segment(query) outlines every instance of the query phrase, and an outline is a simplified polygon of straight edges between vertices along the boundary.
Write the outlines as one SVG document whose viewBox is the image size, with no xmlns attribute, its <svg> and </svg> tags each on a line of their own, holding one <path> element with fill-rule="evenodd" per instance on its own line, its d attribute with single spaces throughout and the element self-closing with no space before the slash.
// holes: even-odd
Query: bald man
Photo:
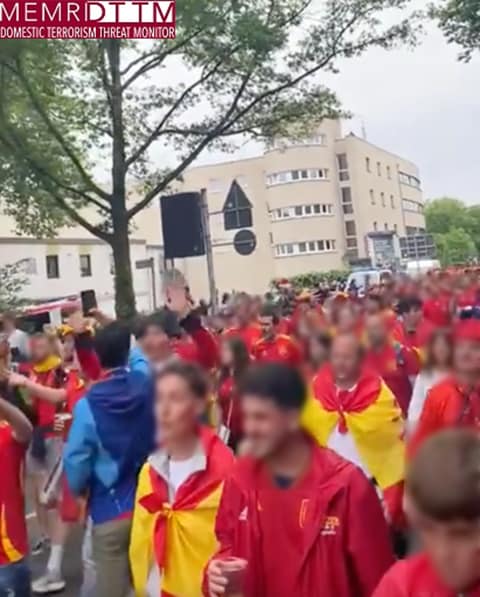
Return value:
<svg viewBox="0 0 480 597">
<path fill-rule="evenodd" d="M 357 465 L 378 487 L 384 498 L 388 518 L 393 526 L 399 526 L 403 520 L 401 505 L 405 452 L 403 437 L 403 418 L 393 394 L 378 373 L 366 368 L 364 351 L 358 339 L 352 333 L 336 336 L 332 344 L 331 363 L 320 370 L 313 380 L 313 397 L 308 403 L 303 415 L 303 425 L 322 445 L 327 446 L 343 457 Z"/>
<path fill-rule="evenodd" d="M 404 416 L 406 416 L 411 398 L 414 379 L 419 371 L 419 359 L 414 350 L 393 339 L 389 324 L 381 313 L 368 316 L 365 321 L 365 329 L 367 340 L 367 347 L 365 363 L 367 367 L 379 374 L 395 396 Z"/>
</svg>

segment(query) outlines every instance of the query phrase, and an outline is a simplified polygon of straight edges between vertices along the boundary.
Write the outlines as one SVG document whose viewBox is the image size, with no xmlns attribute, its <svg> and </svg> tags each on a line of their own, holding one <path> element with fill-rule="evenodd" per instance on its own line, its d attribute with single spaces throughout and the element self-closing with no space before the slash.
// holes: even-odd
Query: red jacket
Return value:
<svg viewBox="0 0 480 597">
<path fill-rule="evenodd" d="M 432 322 L 425 318 L 423 318 L 418 325 L 416 329 L 412 332 L 408 331 L 404 328 L 403 341 L 408 347 L 415 349 L 421 349 L 425 347 L 428 343 L 431 336 L 436 326 Z"/>
<path fill-rule="evenodd" d="M 452 296 L 448 293 L 442 293 L 437 296 L 424 302 L 423 307 L 423 316 L 435 325 L 445 327 L 450 325 L 452 304 Z"/>
<path fill-rule="evenodd" d="M 312 460 L 310 469 L 302 481 L 287 489 L 280 489 L 272 484 L 262 463 L 249 458 L 240 459 L 234 466 L 231 478 L 226 481 L 217 517 L 216 533 L 220 546 L 216 558 L 239 557 L 248 561 L 243 597 L 370 597 L 379 580 L 393 561 L 388 531 L 378 498 L 373 487 L 358 469 L 329 450 L 312 444 Z M 203 593 L 208 596 L 206 576 Z M 287 532 L 286 525 L 288 520 L 292 523 Z M 287 506 L 290 495 L 292 499 L 292 506 Z"/>
<path fill-rule="evenodd" d="M 260 362 L 279 362 L 296 367 L 300 365 L 302 361 L 302 354 L 299 346 L 291 337 L 282 334 L 278 334 L 271 340 L 262 338 L 253 345 L 252 352 L 254 359 Z"/>
<path fill-rule="evenodd" d="M 452 376 L 435 385 L 429 392 L 422 411 L 421 416 L 409 446 L 409 454 L 413 455 L 424 440 L 440 430 L 450 427 L 458 427 L 462 426 L 480 428 L 480 389 L 469 391 L 461 386 Z"/>
<path fill-rule="evenodd" d="M 458 593 L 447 588 L 440 580 L 425 554 L 418 554 L 418 555 L 399 561 L 389 570 L 380 583 L 372 597 L 458 597 Z M 465 597 L 480 597 L 480 586 L 464 593 Z"/>
<path fill-rule="evenodd" d="M 419 370 L 419 361 L 412 349 L 401 345 L 392 343 L 385 346 L 380 351 L 368 350 L 366 357 L 366 366 L 373 371 L 380 375 L 393 393 L 404 415 L 406 415 L 411 398 L 412 392 L 412 385 L 410 379 L 418 374 Z"/>
</svg>

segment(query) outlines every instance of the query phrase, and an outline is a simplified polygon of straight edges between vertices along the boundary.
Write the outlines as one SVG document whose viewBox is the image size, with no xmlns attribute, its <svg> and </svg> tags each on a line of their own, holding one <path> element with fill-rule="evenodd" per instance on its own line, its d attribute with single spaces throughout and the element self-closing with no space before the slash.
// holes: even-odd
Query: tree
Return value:
<svg viewBox="0 0 480 597">
<path fill-rule="evenodd" d="M 468 62 L 471 58 L 475 50 L 480 50 L 480 13 L 478 0 L 445 0 L 439 4 L 434 5 L 432 9 L 432 14 L 437 20 L 440 27 L 449 43 L 456 43 L 462 47 L 462 51 L 459 58 L 463 61 Z"/>
<path fill-rule="evenodd" d="M 469 235 L 465 230 L 454 228 L 445 233 L 435 235 L 435 240 L 439 257 L 443 265 L 448 265 L 463 264 L 467 263 L 478 254 L 475 244 Z"/>
<path fill-rule="evenodd" d="M 159 195 L 168 192 L 185 170 L 206 148 L 214 146 L 230 150 L 246 138 L 268 139 L 276 135 L 302 136 L 323 118 L 342 114 L 335 94 L 320 83 L 315 76 L 322 71 L 335 71 L 337 59 L 353 57 L 372 47 L 387 48 L 414 40 L 413 18 L 406 10 L 410 0 L 324 0 L 321 13 L 313 10 L 314 0 L 207 0 L 177 0 L 177 39 L 157 41 L 84 40 L 73 41 L 27 40 L 4 41 L 0 47 L 0 179 L 4 210 L 16 218 L 18 231 L 38 236 L 52 234 L 61 223 L 74 222 L 113 247 L 117 316 L 130 317 L 135 309 L 128 233 L 133 218 Z M 152 159 L 160 147 L 168 148 L 176 163 L 170 167 L 156 167 Z M 104 164 L 109 183 L 103 185 L 97 171 Z M 385 11 L 400 15 L 392 26 L 392 18 L 381 20 Z M 135 188 L 135 197 L 129 197 L 128 189 Z"/>
<path fill-rule="evenodd" d="M 442 234 L 446 233 L 453 228 L 458 229 L 467 229 L 468 225 L 468 214 L 464 203 L 458 199 L 443 197 L 428 202 L 425 208 L 426 227 L 429 232 L 435 234 Z"/>
<path fill-rule="evenodd" d="M 21 261 L 0 267 L 0 312 L 4 312 L 10 310 L 14 310 L 22 305 L 23 301 L 19 297 L 19 296 L 27 281 L 23 273 L 23 265 Z"/>
</svg>

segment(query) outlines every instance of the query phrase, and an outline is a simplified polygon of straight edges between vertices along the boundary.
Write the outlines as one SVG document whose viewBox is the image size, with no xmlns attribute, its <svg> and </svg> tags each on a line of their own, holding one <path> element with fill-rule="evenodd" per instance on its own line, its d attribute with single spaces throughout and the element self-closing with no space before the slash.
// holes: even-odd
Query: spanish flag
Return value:
<svg viewBox="0 0 480 597">
<path fill-rule="evenodd" d="M 202 428 L 200 434 L 202 451 L 205 456 L 205 467 L 194 473 L 179 487 L 173 500 L 169 501 L 167 483 L 149 461 L 145 464 L 140 474 L 135 506 L 130 547 L 130 560 L 136 597 L 144 597 L 150 569 L 155 562 L 161 572 L 161 597 L 202 597 L 201 587 L 204 567 L 217 549 L 214 526 L 224 480 L 228 474 L 233 463 L 233 454 L 209 428 Z"/>
<path fill-rule="evenodd" d="M 404 425 L 401 411 L 392 393 L 380 377 L 374 373 L 364 372 L 354 389 L 347 392 L 338 393 L 331 369 L 328 365 L 322 368 L 313 381 L 313 394 L 308 399 L 302 417 L 303 427 L 323 446 L 328 446 L 330 436 L 337 427 L 341 433 L 350 433 L 354 441 L 360 457 L 366 468 L 383 493 L 388 506 L 388 492 L 396 494 L 394 510 L 399 506 L 397 488 L 401 487 L 404 478 L 405 458 Z M 397 512 L 391 512 L 391 516 L 397 516 Z"/>
</svg>

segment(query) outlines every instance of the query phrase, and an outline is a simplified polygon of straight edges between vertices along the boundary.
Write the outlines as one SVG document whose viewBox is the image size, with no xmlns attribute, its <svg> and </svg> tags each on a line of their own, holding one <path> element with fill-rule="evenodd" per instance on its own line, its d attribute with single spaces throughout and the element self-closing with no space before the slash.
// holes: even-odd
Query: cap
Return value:
<svg viewBox="0 0 480 597">
<path fill-rule="evenodd" d="M 455 332 L 454 336 L 456 341 L 463 340 L 476 341 L 480 342 L 480 320 L 476 319 L 465 319 L 458 322 L 455 328 Z"/>
</svg>

